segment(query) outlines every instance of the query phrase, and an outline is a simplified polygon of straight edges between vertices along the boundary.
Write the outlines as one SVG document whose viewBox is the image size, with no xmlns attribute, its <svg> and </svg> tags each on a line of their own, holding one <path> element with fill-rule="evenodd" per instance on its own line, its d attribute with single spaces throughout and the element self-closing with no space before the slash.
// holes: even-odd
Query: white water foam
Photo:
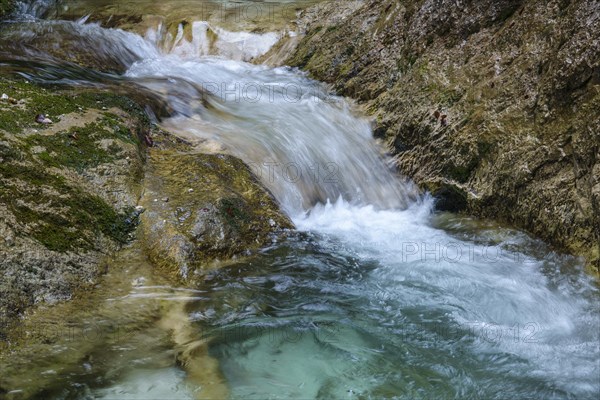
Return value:
<svg viewBox="0 0 600 400">
<path fill-rule="evenodd" d="M 281 34 L 273 32 L 259 33 L 253 33 L 241 31 L 235 32 L 226 30 L 219 27 L 215 27 L 205 21 L 193 21 L 189 30 L 189 38 L 186 34 L 183 24 L 179 24 L 175 37 L 169 33 L 165 32 L 162 25 L 155 29 L 150 28 L 146 34 L 147 39 L 163 49 L 166 53 L 176 55 L 186 59 L 198 58 L 204 56 L 217 56 L 232 60 L 247 61 L 264 54 L 280 39 Z"/>
<path fill-rule="evenodd" d="M 378 291 L 373 293 L 374 299 L 382 295 L 388 304 L 391 300 L 400 309 L 409 305 L 423 309 L 433 309 L 449 306 L 448 317 L 477 340 L 472 344 L 476 351 L 491 354 L 503 352 L 520 356 L 527 360 L 534 371 L 532 375 L 553 381 L 563 389 L 576 393 L 590 393 L 599 388 L 590 382 L 590 377 L 599 374 L 600 344 L 598 340 L 598 306 L 581 297 L 582 291 L 587 291 L 590 296 L 597 296 L 598 292 L 590 278 L 580 277 L 577 286 L 563 285 L 560 290 L 554 288 L 542 270 L 544 266 L 558 269 L 562 260 L 551 254 L 545 259 L 538 259 L 512 249 L 504 242 L 487 245 L 458 239 L 432 226 L 430 222 L 432 203 L 429 199 L 422 204 L 414 204 L 405 210 L 377 210 L 370 206 L 356 206 L 339 199 L 335 202 L 315 206 L 310 212 L 298 215 L 293 219 L 298 229 L 316 233 L 322 237 L 328 249 L 357 257 L 365 262 L 374 260 L 381 266 L 371 273 L 371 278 Z"/>
</svg>

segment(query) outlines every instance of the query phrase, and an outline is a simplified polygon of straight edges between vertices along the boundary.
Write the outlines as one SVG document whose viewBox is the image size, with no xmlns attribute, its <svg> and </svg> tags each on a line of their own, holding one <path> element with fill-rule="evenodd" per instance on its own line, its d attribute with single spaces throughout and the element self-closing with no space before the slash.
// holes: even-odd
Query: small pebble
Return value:
<svg viewBox="0 0 600 400">
<path fill-rule="evenodd" d="M 5 244 L 9 247 L 10 247 L 14 246 L 15 242 L 14 237 L 12 235 L 8 235 L 4 240 L 5 240 Z"/>
<path fill-rule="evenodd" d="M 145 210 L 145 209 L 143 206 L 139 206 L 139 205 L 135 207 L 135 211 L 140 214 L 144 212 Z"/>
<path fill-rule="evenodd" d="M 7 94 L 3 93 L 0 98 L 2 100 L 8 100 L 9 98 L 9 96 Z"/>
<path fill-rule="evenodd" d="M 188 191 L 190 193 L 192 193 L 194 190 L 195 189 L 189 188 Z"/>
<path fill-rule="evenodd" d="M 35 119 L 36 122 L 42 124 L 50 124 L 53 122 L 43 114 L 38 114 Z"/>
</svg>

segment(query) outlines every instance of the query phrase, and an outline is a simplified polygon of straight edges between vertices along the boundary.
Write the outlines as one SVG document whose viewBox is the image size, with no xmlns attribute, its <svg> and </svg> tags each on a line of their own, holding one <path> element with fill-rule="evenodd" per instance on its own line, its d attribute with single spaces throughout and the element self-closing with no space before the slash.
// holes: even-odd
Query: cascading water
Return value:
<svg viewBox="0 0 600 400">
<path fill-rule="evenodd" d="M 40 63 L 48 52 L 38 34 L 50 25 L 62 37 L 75 38 L 63 43 L 76 53 L 94 38 L 102 37 L 98 54 L 114 59 L 126 71 L 118 76 L 105 74 L 96 82 L 39 68 L 21 73 L 33 78 L 71 84 L 137 85 L 168 103 L 174 115 L 160 122 L 164 128 L 197 142 L 200 148 L 233 153 L 247 162 L 293 218 L 299 232 L 284 243 L 265 250 L 255 259 L 217 271 L 200 296 L 188 298 L 184 313 L 201 337 L 210 337 L 210 354 L 218 360 L 232 398 L 593 398 L 600 389 L 599 307 L 597 286 L 581 272 L 576 260 L 549 252 L 539 254 L 544 246 L 522 234 L 464 217 L 432 213 L 432 199 L 417 197 L 411 184 L 396 177 L 373 139 L 369 124 L 347 100 L 330 95 L 325 87 L 294 70 L 253 65 L 239 60 L 264 52 L 262 41 L 271 37 L 239 34 L 231 45 L 224 44 L 230 36 L 186 42 L 183 37 L 168 40 L 168 47 L 155 47 L 163 41 L 155 31 L 145 40 L 135 34 L 75 23 L 35 21 L 36 26 L 5 32 L 1 39 L 30 34 L 27 51 L 3 53 L 3 58 L 25 60 L 33 47 Z M 62 377 L 63 390 L 80 397 L 82 392 L 98 398 L 193 397 L 194 388 L 184 385 L 185 373 L 175 368 L 149 370 L 153 357 L 144 346 L 137 359 L 118 376 L 93 372 L 85 376 Z M 136 285 L 126 301 L 157 292 L 157 288 Z M 115 364 L 129 349 L 113 350 L 105 364 Z M 202 35 L 209 25 L 197 22 L 193 32 Z M 226 49 L 216 57 L 209 49 Z"/>
<path fill-rule="evenodd" d="M 41 17 L 49 10 L 51 6 L 55 5 L 56 0 L 39 0 L 31 1 L 21 0 L 16 2 L 16 9 L 15 14 L 22 18 L 32 18 L 32 19 Z"/>
<path fill-rule="evenodd" d="M 316 204 L 341 197 L 355 204 L 371 204 L 383 208 L 403 208 L 408 205 L 410 185 L 399 181 L 387 167 L 371 138 L 371 132 L 367 121 L 354 117 L 348 103 L 327 94 L 323 87 L 286 68 L 273 69 L 217 58 L 183 61 L 178 57 L 169 56 L 161 58 L 136 62 L 125 75 L 159 93 L 172 105 L 177 115 L 163 123 L 166 128 L 183 136 L 200 138 L 217 143 L 246 161 L 274 194 L 288 213 L 296 215 Z"/>
</svg>

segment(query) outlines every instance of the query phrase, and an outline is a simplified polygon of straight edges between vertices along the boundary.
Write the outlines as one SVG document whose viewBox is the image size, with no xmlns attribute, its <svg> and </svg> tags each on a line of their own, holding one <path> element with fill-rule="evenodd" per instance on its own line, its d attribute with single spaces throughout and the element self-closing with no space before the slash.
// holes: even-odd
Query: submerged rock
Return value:
<svg viewBox="0 0 600 400">
<path fill-rule="evenodd" d="M 333 84 L 338 93 L 361 100 L 377 121 L 376 135 L 387 143 L 401 171 L 425 189 L 431 189 L 443 199 L 437 203 L 448 209 L 461 210 L 513 223 L 568 251 L 586 256 L 597 272 L 600 264 L 600 113 L 600 49 L 600 9 L 596 2 L 584 1 L 491 0 L 458 2 L 452 0 L 424 1 L 367 0 L 363 2 L 324 2 L 301 13 L 298 23 L 303 35 L 285 63 L 306 69 L 313 77 Z"/>
</svg>

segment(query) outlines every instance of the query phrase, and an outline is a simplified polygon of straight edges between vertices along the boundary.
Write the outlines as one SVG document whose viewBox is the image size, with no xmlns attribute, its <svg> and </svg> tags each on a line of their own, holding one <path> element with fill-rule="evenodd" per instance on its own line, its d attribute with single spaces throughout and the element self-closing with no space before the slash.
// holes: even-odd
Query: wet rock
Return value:
<svg viewBox="0 0 600 400">
<path fill-rule="evenodd" d="M 271 243 L 288 228 L 292 227 L 290 220 L 280 212 L 277 204 L 269 192 L 263 187 L 244 163 L 235 157 L 221 154 L 187 154 L 169 149 L 155 148 L 150 152 L 145 180 L 145 192 L 140 203 L 147 209 L 142 218 L 143 238 L 153 261 L 162 270 L 178 279 L 192 278 L 194 274 L 202 272 L 216 261 L 225 261 L 235 256 L 244 255 Z M 156 202 L 152 200 L 167 193 L 169 201 Z"/>
</svg>

